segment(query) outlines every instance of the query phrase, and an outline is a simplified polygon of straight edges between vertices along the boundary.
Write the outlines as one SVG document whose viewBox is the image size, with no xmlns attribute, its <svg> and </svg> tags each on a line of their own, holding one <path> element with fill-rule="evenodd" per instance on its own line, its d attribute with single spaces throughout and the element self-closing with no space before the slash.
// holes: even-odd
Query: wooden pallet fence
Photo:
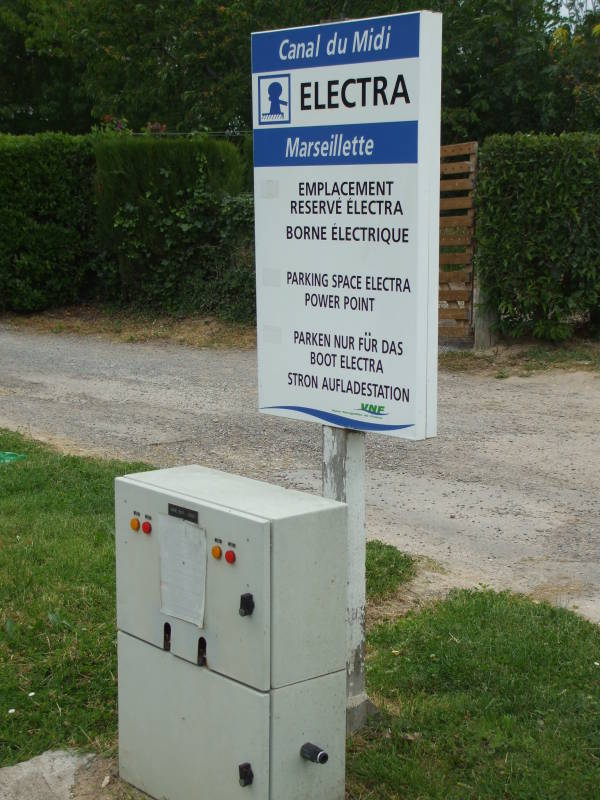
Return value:
<svg viewBox="0 0 600 800">
<path fill-rule="evenodd" d="M 477 162 L 477 141 L 460 144 L 442 146 L 440 164 L 440 249 L 439 272 L 439 338 L 441 344 L 453 340 L 471 340 L 473 333 L 473 256 L 475 217 L 474 202 Z"/>
</svg>

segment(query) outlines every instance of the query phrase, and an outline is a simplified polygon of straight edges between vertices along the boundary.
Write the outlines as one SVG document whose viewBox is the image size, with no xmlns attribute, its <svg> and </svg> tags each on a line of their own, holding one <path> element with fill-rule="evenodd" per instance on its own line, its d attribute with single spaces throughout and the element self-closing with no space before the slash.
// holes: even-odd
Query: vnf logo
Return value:
<svg viewBox="0 0 600 800">
<path fill-rule="evenodd" d="M 360 410 L 369 414 L 376 416 L 384 416 L 388 415 L 385 410 L 385 406 L 381 405 L 370 404 L 361 402 Z"/>
<path fill-rule="evenodd" d="M 258 78 L 259 104 L 259 125 L 286 124 L 291 123 L 290 102 L 290 73 L 277 75 L 263 76 Z"/>
</svg>

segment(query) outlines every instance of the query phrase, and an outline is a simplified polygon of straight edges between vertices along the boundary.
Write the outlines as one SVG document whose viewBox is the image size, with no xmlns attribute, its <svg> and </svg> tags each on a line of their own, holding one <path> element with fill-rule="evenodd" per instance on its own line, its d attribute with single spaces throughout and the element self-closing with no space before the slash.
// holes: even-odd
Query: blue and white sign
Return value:
<svg viewBox="0 0 600 800">
<path fill-rule="evenodd" d="M 421 12 L 252 34 L 259 407 L 262 412 L 419 440 L 436 434 L 441 46 L 441 14 Z"/>
</svg>

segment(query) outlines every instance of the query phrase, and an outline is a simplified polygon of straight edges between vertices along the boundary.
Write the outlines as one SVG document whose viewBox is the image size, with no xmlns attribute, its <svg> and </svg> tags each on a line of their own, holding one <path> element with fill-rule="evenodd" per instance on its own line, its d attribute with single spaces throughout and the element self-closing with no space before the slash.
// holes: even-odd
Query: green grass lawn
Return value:
<svg viewBox="0 0 600 800">
<path fill-rule="evenodd" d="M 49 448 L 28 441 L 15 434 L 0 432 L 0 450 L 28 455 L 25 460 L 0 465 L 0 765 L 12 764 L 56 746 L 67 745 L 104 751 L 114 749 L 116 733 L 116 695 L 113 477 L 144 466 L 106 461 L 61 456 Z"/>
<path fill-rule="evenodd" d="M 367 662 L 368 690 L 383 712 L 348 743 L 348 798 L 355 800 L 541 798 L 598 800 L 600 781 L 600 629 L 570 613 L 505 593 L 457 592 L 435 606 L 374 628 L 369 632 Z M 73 746 L 111 754 L 116 748 L 116 667 L 113 512 L 113 478 L 145 467 L 141 465 L 63 456 L 17 435 L 0 431 L 0 450 L 26 454 L 26 459 L 0 465 L 0 766 L 15 763 L 50 748 Z M 367 545 L 368 596 L 372 604 L 391 596 L 415 573 L 413 560 L 378 542 Z"/>
<path fill-rule="evenodd" d="M 568 612 L 506 593 L 458 591 L 432 607 L 371 630 L 368 641 L 368 691 L 384 713 L 350 743 L 348 763 L 349 787 L 353 798 L 385 800 L 400 798 L 478 799 L 497 798 L 597 800 L 600 796 L 600 629 Z"/>
<path fill-rule="evenodd" d="M 386 599 L 394 594 L 402 584 L 406 583 L 414 577 L 416 572 L 415 560 L 407 554 L 400 552 L 394 547 L 385 544 L 379 541 L 371 541 L 367 543 L 366 566 L 366 592 L 370 602 L 376 603 Z"/>
</svg>

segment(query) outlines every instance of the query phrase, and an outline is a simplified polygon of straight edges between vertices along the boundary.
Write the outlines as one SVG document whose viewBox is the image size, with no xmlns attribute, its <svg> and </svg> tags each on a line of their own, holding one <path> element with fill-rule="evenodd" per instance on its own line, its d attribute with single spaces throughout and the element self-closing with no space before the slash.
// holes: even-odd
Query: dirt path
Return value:
<svg viewBox="0 0 600 800">
<path fill-rule="evenodd" d="M 367 438 L 367 534 L 439 562 L 445 572 L 423 571 L 420 592 L 433 593 L 453 585 L 510 588 L 575 609 L 600 622 L 600 377 L 597 373 L 553 371 L 502 380 L 480 375 L 440 373 L 439 390 L 439 436 L 431 441 L 410 443 L 372 435 Z M 112 343 L 93 337 L 28 334 L 0 325 L 0 425 L 53 443 L 68 451 L 144 460 L 161 466 L 195 462 L 296 488 L 320 491 L 320 426 L 257 414 L 255 352 L 199 350 L 177 345 Z"/>
</svg>

